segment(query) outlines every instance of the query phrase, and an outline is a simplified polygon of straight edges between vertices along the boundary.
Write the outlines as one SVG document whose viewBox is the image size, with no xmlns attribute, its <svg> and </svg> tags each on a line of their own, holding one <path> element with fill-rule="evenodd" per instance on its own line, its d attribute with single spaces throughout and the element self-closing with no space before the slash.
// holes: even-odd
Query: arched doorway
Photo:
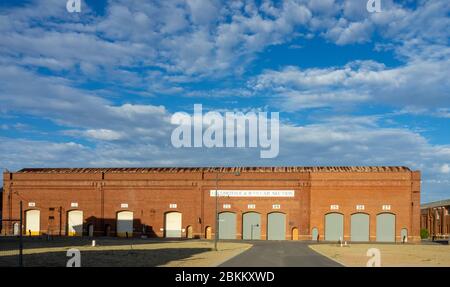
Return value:
<svg viewBox="0 0 450 287">
<path fill-rule="evenodd" d="M 208 225 L 205 229 L 205 239 L 212 239 L 212 234 L 210 225 L 209 227 Z"/>
<path fill-rule="evenodd" d="M 352 215 L 351 216 L 351 241 L 354 242 L 368 242 L 369 240 L 369 215 L 364 213 L 356 213 Z"/>
<path fill-rule="evenodd" d="M 315 226 L 312 230 L 311 235 L 312 233 L 312 238 L 310 238 L 314 241 L 317 241 L 319 238 L 319 233 L 317 228 Z"/>
<path fill-rule="evenodd" d="M 236 214 L 232 212 L 223 212 L 219 213 L 219 239 L 236 239 Z"/>
<path fill-rule="evenodd" d="M 15 222 L 13 226 L 13 235 L 18 236 L 16 235 L 20 235 L 19 232 L 20 232 L 19 223 L 17 222 Z"/>
<path fill-rule="evenodd" d="M 94 224 L 90 223 L 87 228 L 88 230 L 88 235 L 89 237 L 93 237 L 94 235 Z"/>
<path fill-rule="evenodd" d="M 68 212 L 67 221 L 67 232 L 68 236 L 82 236 L 83 228 L 83 212 L 79 210 L 73 210 Z"/>
<path fill-rule="evenodd" d="M 189 225 L 188 227 L 187 225 L 186 232 L 186 238 L 193 238 L 193 227 Z"/>
<path fill-rule="evenodd" d="M 376 240 L 379 242 L 395 242 L 395 215 L 390 213 L 382 213 L 377 215 L 376 230 Z"/>
<path fill-rule="evenodd" d="M 342 240 L 343 238 L 343 215 L 339 213 L 330 213 L 325 215 L 325 240 L 328 241 L 335 241 Z"/>
<path fill-rule="evenodd" d="M 132 237 L 133 235 L 133 212 L 129 211 L 122 211 L 117 213 L 117 236 L 120 237 Z"/>
<path fill-rule="evenodd" d="M 401 240 L 404 244 L 405 243 L 408 241 L 408 230 L 406 228 L 402 228 L 401 231 Z"/>
<path fill-rule="evenodd" d="M 182 236 L 182 214 L 179 212 L 167 212 L 165 215 L 165 237 L 168 238 L 181 238 Z"/>
<path fill-rule="evenodd" d="M 35 236 L 40 235 L 40 211 L 38 210 L 27 210 L 25 218 L 26 218 L 26 222 L 25 227 L 26 225 L 25 231 L 27 235 L 31 236 Z"/>
<path fill-rule="evenodd" d="M 292 228 L 292 240 L 299 240 L 299 232 L 297 227 L 293 227 L 295 228 Z"/>
<path fill-rule="evenodd" d="M 284 213 L 278 212 L 273 212 L 268 214 L 267 236 L 267 240 L 285 240 L 286 234 L 286 216 Z"/>
<path fill-rule="evenodd" d="M 110 224 L 106 224 L 104 228 L 104 235 L 107 236 L 111 236 L 111 226 Z"/>
</svg>

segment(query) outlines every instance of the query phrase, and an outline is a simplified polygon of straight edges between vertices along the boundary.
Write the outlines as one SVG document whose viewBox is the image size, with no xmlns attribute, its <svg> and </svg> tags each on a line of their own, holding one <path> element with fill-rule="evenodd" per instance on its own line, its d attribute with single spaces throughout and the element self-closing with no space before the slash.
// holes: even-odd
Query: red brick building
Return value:
<svg viewBox="0 0 450 287">
<path fill-rule="evenodd" d="M 441 239 L 450 239 L 450 199 L 423 204 L 421 207 L 421 229 L 427 229 L 430 238 Z"/>
<path fill-rule="evenodd" d="M 246 239 L 310 240 L 349 241 L 420 241 L 420 172 L 404 167 L 240 167 L 236 168 L 29 168 L 12 173 L 6 171 L 3 175 L 3 219 L 19 218 L 19 201 L 23 202 L 25 224 L 24 231 L 27 235 L 49 234 L 60 235 L 120 236 L 183 237 L 212 238 L 215 233 L 216 185 L 218 190 L 219 238 Z M 3 228 L 5 234 L 13 231 L 12 225 Z"/>
</svg>

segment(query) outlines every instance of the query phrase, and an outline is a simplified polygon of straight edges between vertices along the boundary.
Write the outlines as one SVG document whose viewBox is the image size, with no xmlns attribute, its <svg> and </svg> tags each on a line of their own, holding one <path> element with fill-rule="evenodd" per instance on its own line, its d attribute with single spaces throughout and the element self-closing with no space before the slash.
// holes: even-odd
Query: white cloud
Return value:
<svg viewBox="0 0 450 287">
<path fill-rule="evenodd" d="M 186 2 L 180 1 L 147 2 L 139 1 L 117 1 L 108 3 L 105 15 L 99 16 L 87 10 L 78 18 L 69 17 L 61 3 L 46 3 L 54 9 L 35 9 L 36 2 L 21 8 L 7 10 L 0 19 L 3 31 L 0 49 L 10 61 L 14 60 L 13 56 L 24 54 L 29 58 L 26 63 L 58 70 L 71 68 L 88 63 L 103 69 L 111 69 L 119 67 L 138 67 L 144 65 L 162 66 L 168 73 L 201 74 L 231 73 L 237 65 L 243 65 L 249 61 L 255 53 L 270 45 L 284 42 L 290 39 L 296 27 L 306 24 L 311 17 L 311 13 L 306 6 L 296 1 L 286 1 L 279 6 L 271 5 L 272 17 L 259 10 L 257 6 L 248 4 L 239 7 L 236 3 L 221 3 L 214 1 L 205 1 L 191 0 Z M 31 25 L 32 21 L 40 21 L 40 26 Z"/>
<path fill-rule="evenodd" d="M 369 21 L 367 19 L 360 22 L 349 22 L 342 18 L 336 23 L 337 24 L 326 32 L 326 36 L 334 41 L 337 45 L 343 45 L 355 43 L 363 43 L 368 41 L 371 39 L 373 28 L 373 24 Z"/>
<path fill-rule="evenodd" d="M 355 61 L 341 67 L 301 69 L 297 67 L 289 66 L 278 71 L 270 70 L 265 71 L 248 85 L 258 92 L 267 91 L 272 94 L 277 101 L 283 100 L 279 106 L 288 107 L 292 110 L 314 107 L 335 107 L 343 104 L 356 103 L 366 101 L 403 107 L 407 106 L 414 109 L 427 108 L 440 108 L 442 113 L 442 108 L 450 105 L 450 82 L 446 80 L 446 75 L 450 73 L 450 59 L 438 61 L 433 60 L 425 61 L 414 61 L 403 66 L 392 68 L 386 67 L 382 64 L 371 61 Z"/>
<path fill-rule="evenodd" d="M 440 172 L 446 174 L 450 173 L 450 165 L 448 164 L 443 164 L 440 168 Z"/>
<path fill-rule="evenodd" d="M 422 198 L 426 200 L 439 195 L 427 189 L 432 185 L 436 187 L 438 181 L 445 180 L 449 171 L 450 145 L 432 145 L 421 135 L 404 128 L 386 128 L 379 126 L 377 117 L 336 117 L 320 120 L 313 124 L 302 125 L 282 123 L 280 133 L 280 153 L 278 158 L 270 160 L 260 159 L 258 149 L 221 148 L 217 149 L 189 148 L 176 149 L 160 141 L 152 143 L 145 141 L 126 142 L 120 141 L 100 141 L 90 148 L 73 142 L 59 143 L 22 139 L 0 138 L 0 150 L 5 156 L 3 164 L 12 169 L 34 166 L 167 166 L 268 165 L 403 165 L 422 171 L 422 176 L 425 181 L 422 190 Z M 113 132 L 96 130 L 92 134 L 109 137 Z M 170 128 L 163 133 L 164 137 L 170 137 Z M 444 173 L 436 174 L 436 164 Z M 441 191 L 443 184 L 437 190 Z"/>
<path fill-rule="evenodd" d="M 42 77 L 21 68 L 0 65 L 0 105 L 11 112 L 20 112 L 48 119 L 59 125 L 74 128 L 81 128 L 86 132 L 69 132 L 73 135 L 82 135 L 99 140 L 147 141 L 153 142 L 161 140 L 161 132 L 166 132 L 170 127 L 166 124 L 171 121 L 165 107 L 150 105 L 139 105 L 127 103 L 120 105 L 115 105 L 99 96 L 95 92 L 82 90 L 71 86 L 70 80 L 54 77 Z M 24 81 L 28 84 L 23 85 Z"/>
<path fill-rule="evenodd" d="M 365 94 L 349 91 L 339 91 L 335 92 L 329 91 L 315 91 L 311 92 L 305 91 L 297 91 L 291 90 L 289 91 L 276 93 L 272 103 L 275 106 L 282 109 L 282 110 L 291 112 L 303 109 L 317 108 L 334 107 L 353 105 L 368 100 L 369 96 Z"/>
<path fill-rule="evenodd" d="M 307 4 L 308 8 L 314 13 L 318 13 L 317 14 L 330 16 L 335 14 L 341 9 L 340 4 L 336 2 L 333 0 L 309 0 Z"/>
<path fill-rule="evenodd" d="M 365 3 L 355 0 L 341 2 L 330 0 L 301 1 L 291 0 L 279 3 L 270 1 L 238 3 L 230 2 L 190 0 L 186 1 L 110 1 L 103 16 L 94 14 L 87 4 L 79 18 L 65 12 L 65 5 L 59 1 L 43 2 L 37 1 L 19 8 L 10 9 L 5 8 L 0 20 L 2 32 L 0 43 L 0 61 L 47 68 L 57 71 L 79 69 L 79 74 L 91 77 L 105 72 L 109 77 L 123 69 L 139 67 L 161 67 L 170 75 L 178 75 L 218 77 L 235 73 L 242 74 L 247 64 L 254 60 L 256 54 L 269 46 L 288 42 L 302 34 L 299 30 L 311 35 L 321 35 L 340 45 L 370 41 L 374 32 L 379 33 L 384 41 L 396 43 L 395 49 L 398 53 L 411 59 L 417 54 L 428 55 L 420 52 L 431 44 L 445 46 L 449 35 L 448 1 L 421 1 L 413 11 L 389 0 L 383 1 L 383 12 L 370 14 L 365 9 Z M 419 51 L 409 49 L 413 41 Z M 134 72 L 134 77 L 142 79 L 142 75 Z M 37 20 L 41 25 L 33 25 Z M 27 55 L 22 60 L 20 55 Z"/>
<path fill-rule="evenodd" d="M 107 129 L 88 129 L 90 130 L 86 130 L 84 134 L 88 137 L 91 138 L 100 140 L 111 141 L 118 140 L 124 137 L 122 133 Z"/>
<path fill-rule="evenodd" d="M 187 1 L 189 8 L 190 13 L 190 17 L 193 23 L 199 25 L 206 25 L 212 22 L 216 21 L 219 13 L 219 8 L 220 4 L 216 1 L 202 0 L 189 0 Z"/>
<path fill-rule="evenodd" d="M 12 170 L 28 166 L 37 166 L 41 165 L 50 166 L 59 166 L 63 163 L 67 166 L 82 166 L 88 151 L 88 148 L 80 144 L 73 142 L 55 142 L 21 139 L 1 138 L 0 143 L 0 151 L 5 154 L 2 157 L 2 167 L 6 167 Z"/>
</svg>

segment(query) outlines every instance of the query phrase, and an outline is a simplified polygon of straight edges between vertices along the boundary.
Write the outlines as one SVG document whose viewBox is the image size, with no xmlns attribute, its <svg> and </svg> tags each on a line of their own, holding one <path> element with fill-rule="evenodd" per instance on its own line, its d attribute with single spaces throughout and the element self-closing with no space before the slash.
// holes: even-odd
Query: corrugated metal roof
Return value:
<svg viewBox="0 0 450 287">
<path fill-rule="evenodd" d="M 424 209 L 437 207 L 446 206 L 450 206 L 450 199 L 446 199 L 446 200 L 435 201 L 433 202 L 421 204 L 421 209 Z"/>
<path fill-rule="evenodd" d="M 99 173 L 103 172 L 108 173 L 156 173 L 161 172 L 172 173 L 195 172 L 400 172 L 411 171 L 408 167 L 396 166 L 321 166 L 323 167 L 315 166 L 306 167 L 294 166 L 286 166 L 282 167 L 139 167 L 133 168 L 129 167 L 119 168 L 25 168 L 18 171 L 17 173 Z"/>
</svg>

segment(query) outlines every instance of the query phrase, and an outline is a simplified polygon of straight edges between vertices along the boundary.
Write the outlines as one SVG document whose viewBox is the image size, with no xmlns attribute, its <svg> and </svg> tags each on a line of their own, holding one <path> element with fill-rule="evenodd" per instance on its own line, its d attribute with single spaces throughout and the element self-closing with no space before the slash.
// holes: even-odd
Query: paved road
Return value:
<svg viewBox="0 0 450 287">
<path fill-rule="evenodd" d="M 252 241 L 253 247 L 237 256 L 221 264 L 220 267 L 336 267 L 343 266 L 336 262 L 310 249 L 307 242 L 277 241 Z"/>
</svg>

